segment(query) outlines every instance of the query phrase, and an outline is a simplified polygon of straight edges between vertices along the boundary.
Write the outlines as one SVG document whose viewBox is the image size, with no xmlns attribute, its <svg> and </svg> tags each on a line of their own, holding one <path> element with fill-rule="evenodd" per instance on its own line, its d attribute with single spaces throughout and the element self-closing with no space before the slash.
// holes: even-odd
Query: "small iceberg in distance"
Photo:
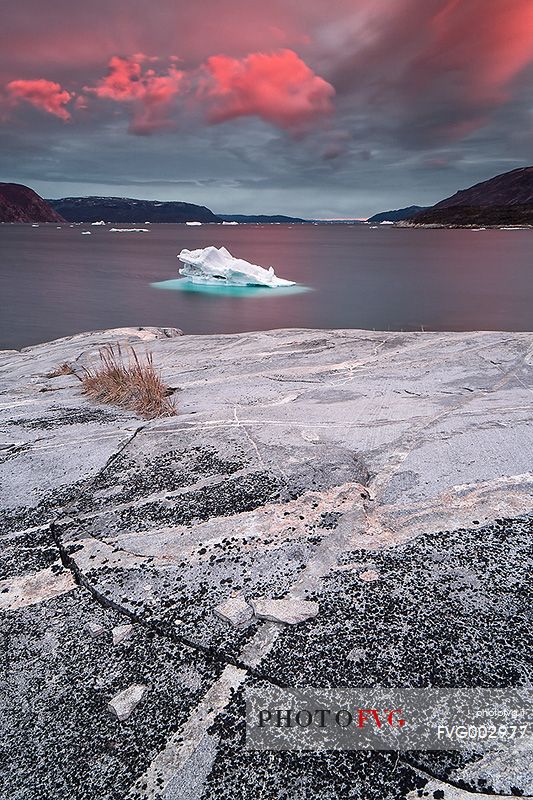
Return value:
<svg viewBox="0 0 533 800">
<path fill-rule="evenodd" d="M 109 232 L 149 232 L 148 229 L 144 228 L 111 228 L 110 227 Z"/>
<path fill-rule="evenodd" d="M 192 250 L 183 249 L 177 257 L 185 265 L 178 270 L 180 274 L 194 283 L 206 284 L 213 286 L 256 286 L 274 288 L 295 286 L 295 282 L 276 277 L 273 267 L 266 269 L 260 266 L 252 264 L 243 259 L 235 258 L 225 247 L 217 248 L 209 245 L 209 247 Z"/>
</svg>

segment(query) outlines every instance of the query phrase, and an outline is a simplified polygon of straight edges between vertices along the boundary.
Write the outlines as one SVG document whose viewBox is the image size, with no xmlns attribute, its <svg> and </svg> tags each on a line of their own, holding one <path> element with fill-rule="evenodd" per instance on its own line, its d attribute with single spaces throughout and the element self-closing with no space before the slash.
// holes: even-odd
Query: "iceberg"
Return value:
<svg viewBox="0 0 533 800">
<path fill-rule="evenodd" d="M 193 282 L 214 285 L 253 286 L 261 286 L 274 288 L 281 287 L 293 286 L 295 282 L 276 277 L 273 267 L 266 269 L 262 267 L 234 257 L 226 248 L 210 246 L 209 247 L 192 250 L 183 249 L 177 257 L 185 265 L 179 269 L 179 273 Z"/>
<path fill-rule="evenodd" d="M 96 226 L 101 226 L 106 224 L 104 220 L 99 220 L 101 221 L 96 221 L 91 223 L 91 225 Z"/>
<path fill-rule="evenodd" d="M 148 229 L 144 228 L 111 228 L 110 227 L 109 232 L 149 232 Z"/>
</svg>

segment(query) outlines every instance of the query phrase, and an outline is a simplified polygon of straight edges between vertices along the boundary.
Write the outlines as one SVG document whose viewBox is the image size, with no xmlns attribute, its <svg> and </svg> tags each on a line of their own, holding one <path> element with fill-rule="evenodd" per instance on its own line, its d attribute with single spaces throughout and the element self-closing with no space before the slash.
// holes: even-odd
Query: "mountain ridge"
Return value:
<svg viewBox="0 0 533 800">
<path fill-rule="evenodd" d="M 0 222 L 14 223 L 57 222 L 64 222 L 63 217 L 44 199 L 33 190 L 25 185 L 14 183 L 0 182 Z"/>
<path fill-rule="evenodd" d="M 276 214 L 270 215 L 266 214 L 248 215 L 238 214 L 217 214 L 223 221 L 230 222 L 237 222 L 241 224 L 260 223 L 258 224 L 273 223 L 287 224 L 294 223 L 309 223 L 310 220 L 286 215 Z"/>
<path fill-rule="evenodd" d="M 370 223 L 380 223 L 386 221 L 396 222 L 411 219 L 419 213 L 427 209 L 429 207 L 414 205 L 389 211 L 380 212 L 374 215 L 367 220 Z"/>
<path fill-rule="evenodd" d="M 478 225 L 510 225 L 533 224 L 533 165 L 515 169 L 480 182 L 459 191 L 411 219 L 413 224 L 426 224 L 459 226 Z"/>
<path fill-rule="evenodd" d="M 216 215 L 207 207 L 180 201 L 139 200 L 134 198 L 89 196 L 87 197 L 70 197 L 48 200 L 49 204 L 69 222 L 79 222 L 88 223 L 100 221 L 115 223 L 141 223 L 150 222 L 157 223 L 204 222 L 222 222 L 221 218 Z"/>
</svg>

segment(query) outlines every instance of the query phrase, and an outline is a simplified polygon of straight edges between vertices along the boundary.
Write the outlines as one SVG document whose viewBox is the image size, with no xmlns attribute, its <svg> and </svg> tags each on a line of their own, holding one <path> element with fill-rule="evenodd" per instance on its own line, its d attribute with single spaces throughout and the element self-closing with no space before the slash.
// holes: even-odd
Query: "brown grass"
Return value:
<svg viewBox="0 0 533 800">
<path fill-rule="evenodd" d="M 54 370 L 52 372 L 48 373 L 46 377 L 51 378 L 58 377 L 64 375 L 70 375 L 75 374 L 75 372 L 71 365 L 66 362 L 62 364 Z"/>
<path fill-rule="evenodd" d="M 124 349 L 119 344 L 106 346 L 99 351 L 100 363 L 92 369 L 84 368 L 82 379 L 83 391 L 94 400 L 128 409 L 147 419 L 152 419 L 157 417 L 174 415 L 177 411 L 168 396 L 171 391 L 162 381 L 159 373 L 154 366 L 152 354 L 147 353 L 141 359 L 131 346 Z"/>
</svg>

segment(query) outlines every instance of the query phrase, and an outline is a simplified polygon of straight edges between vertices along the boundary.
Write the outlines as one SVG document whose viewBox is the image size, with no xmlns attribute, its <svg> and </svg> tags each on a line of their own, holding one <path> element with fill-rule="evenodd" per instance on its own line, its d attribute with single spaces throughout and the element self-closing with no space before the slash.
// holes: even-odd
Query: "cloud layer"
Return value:
<svg viewBox="0 0 533 800">
<path fill-rule="evenodd" d="M 282 129 L 300 132 L 321 117 L 332 113 L 335 90 L 332 85 L 318 75 L 292 50 L 285 49 L 272 53 L 252 53 L 240 59 L 222 55 L 211 56 L 206 63 L 188 71 L 176 68 L 177 57 L 172 57 L 169 65 L 161 69 L 160 58 L 139 54 L 127 57 L 113 56 L 109 61 L 107 74 L 93 85 L 82 86 L 83 93 L 66 91 L 60 84 L 43 79 L 9 81 L 6 87 L 12 106 L 23 100 L 66 121 L 71 118 L 71 112 L 64 107 L 73 100 L 73 109 L 87 110 L 93 98 L 129 105 L 132 110 L 129 132 L 136 134 L 148 134 L 174 126 L 175 111 L 199 110 L 207 123 L 214 124 L 246 116 L 256 117 Z M 184 102 L 179 107 L 178 98 Z"/>
<path fill-rule="evenodd" d="M 129 168 L 132 181 L 140 168 L 138 153 L 143 152 L 149 179 L 163 186 L 166 179 L 201 181 L 204 202 L 210 204 L 209 181 L 221 180 L 238 206 L 253 181 L 252 203 L 276 191 L 287 199 L 294 190 L 306 205 L 312 188 L 318 202 L 332 209 L 349 189 L 371 198 L 383 183 L 392 202 L 437 200 L 449 190 L 533 160 L 533 3 L 529 0 L 327 0 L 271 0 L 267 5 L 241 0 L 203 0 L 195 5 L 183 0 L 92 0 L 90 8 L 58 0 L 46 7 L 37 0 L 27 0 L 4 11 L 0 63 L 0 169 L 16 179 L 22 143 L 42 154 L 28 179 L 53 182 L 59 141 L 64 162 L 69 151 L 78 153 L 78 164 L 70 167 L 69 180 L 84 186 L 84 164 L 99 164 L 109 157 L 104 173 L 110 182 L 124 181 Z M 146 146 L 130 134 L 149 136 Z M 168 156 L 164 166 L 159 161 L 162 152 Z"/>
</svg>

